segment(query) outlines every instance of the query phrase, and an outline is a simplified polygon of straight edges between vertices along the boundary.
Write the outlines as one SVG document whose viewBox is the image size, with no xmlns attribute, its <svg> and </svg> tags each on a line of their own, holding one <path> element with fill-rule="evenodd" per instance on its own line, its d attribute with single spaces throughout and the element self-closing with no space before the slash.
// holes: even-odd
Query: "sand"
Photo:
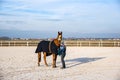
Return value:
<svg viewBox="0 0 120 80">
<path fill-rule="evenodd" d="M 49 65 L 50 66 L 46 67 L 43 60 L 43 54 L 42 57 L 41 65 L 39 68 L 37 65 L 37 54 L 33 52 L 35 52 L 36 47 L 0 47 L 0 80 L 120 80 L 120 47 L 67 47 L 67 54 L 65 58 L 66 64 L 67 69 L 60 69 L 61 65 L 60 56 L 58 56 L 57 61 L 57 68 L 52 68 L 51 64 L 52 62 L 52 56 L 47 57 L 47 61 Z"/>
</svg>

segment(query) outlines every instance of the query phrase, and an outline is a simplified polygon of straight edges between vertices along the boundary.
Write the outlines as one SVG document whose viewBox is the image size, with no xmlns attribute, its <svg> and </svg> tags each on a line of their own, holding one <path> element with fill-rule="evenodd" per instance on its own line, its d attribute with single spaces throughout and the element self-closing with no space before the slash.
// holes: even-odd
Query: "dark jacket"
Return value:
<svg viewBox="0 0 120 80">
<path fill-rule="evenodd" d="M 65 45 L 61 45 L 59 49 L 58 50 L 58 55 L 61 55 L 62 53 L 66 53 L 66 46 Z"/>
</svg>

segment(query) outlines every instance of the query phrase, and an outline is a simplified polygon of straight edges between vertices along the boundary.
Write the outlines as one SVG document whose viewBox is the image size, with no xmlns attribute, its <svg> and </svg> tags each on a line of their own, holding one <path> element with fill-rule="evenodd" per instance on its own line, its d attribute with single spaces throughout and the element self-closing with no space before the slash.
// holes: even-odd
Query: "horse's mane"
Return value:
<svg viewBox="0 0 120 80">
<path fill-rule="evenodd" d="M 60 46 L 60 41 L 57 39 L 55 39 L 53 40 L 56 45 L 59 46 Z"/>
</svg>

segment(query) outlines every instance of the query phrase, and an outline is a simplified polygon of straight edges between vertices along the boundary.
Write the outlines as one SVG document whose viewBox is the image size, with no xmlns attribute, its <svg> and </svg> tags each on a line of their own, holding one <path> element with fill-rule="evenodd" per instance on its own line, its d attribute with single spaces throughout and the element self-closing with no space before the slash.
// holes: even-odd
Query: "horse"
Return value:
<svg viewBox="0 0 120 80">
<path fill-rule="evenodd" d="M 56 66 L 56 62 L 57 58 L 58 50 L 60 46 L 62 38 L 62 32 L 58 32 L 58 34 L 57 38 L 56 38 L 51 41 L 44 41 L 44 40 L 38 43 L 38 45 L 36 49 L 35 53 L 38 53 L 38 66 L 40 66 L 41 58 L 41 52 L 43 52 L 44 58 L 44 62 L 47 67 L 48 65 L 46 61 L 46 56 L 52 55 L 53 56 L 52 61 L 53 59 L 52 66 L 54 69 Z"/>
</svg>

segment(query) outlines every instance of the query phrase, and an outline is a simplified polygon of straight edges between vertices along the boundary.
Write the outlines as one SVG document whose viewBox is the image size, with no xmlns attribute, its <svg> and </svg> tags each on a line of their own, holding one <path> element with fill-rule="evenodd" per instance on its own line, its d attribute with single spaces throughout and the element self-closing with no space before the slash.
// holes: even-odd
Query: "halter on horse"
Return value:
<svg viewBox="0 0 120 80">
<path fill-rule="evenodd" d="M 48 66 L 47 62 L 46 61 L 46 56 L 51 55 L 53 55 L 53 62 L 52 66 L 53 68 L 56 67 L 56 62 L 58 51 L 57 51 L 60 46 L 62 38 L 62 32 L 58 32 L 58 34 L 57 38 L 52 41 L 41 41 L 38 45 L 36 50 L 35 53 L 38 53 L 38 66 L 40 66 L 41 58 L 41 52 L 43 52 L 44 56 L 44 61 L 46 66 Z"/>
</svg>

